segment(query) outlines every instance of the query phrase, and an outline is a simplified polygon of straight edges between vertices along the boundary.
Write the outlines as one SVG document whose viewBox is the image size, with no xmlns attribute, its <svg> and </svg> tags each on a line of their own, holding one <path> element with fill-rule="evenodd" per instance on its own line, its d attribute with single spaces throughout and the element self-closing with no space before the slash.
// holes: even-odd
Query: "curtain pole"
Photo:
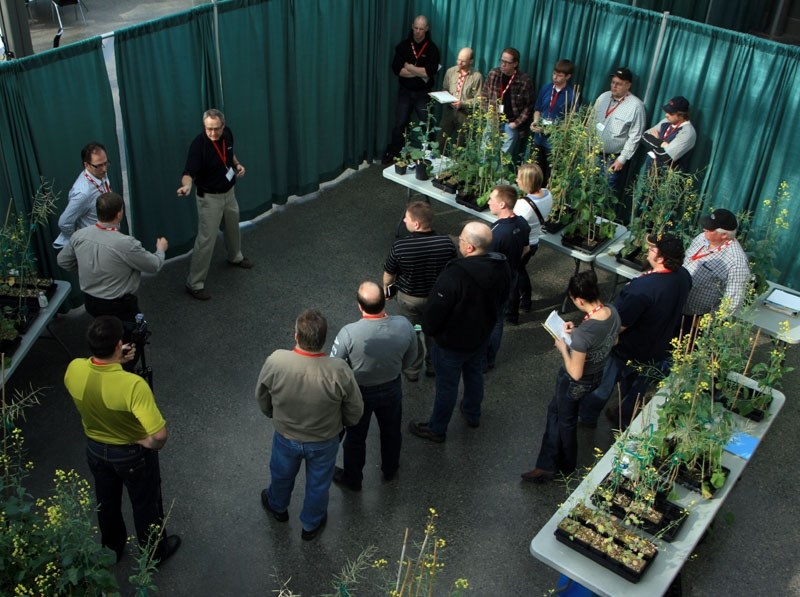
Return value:
<svg viewBox="0 0 800 597">
<path fill-rule="evenodd" d="M 212 0 L 214 19 L 214 30 L 215 52 L 216 57 L 219 80 L 218 82 L 220 95 L 221 104 L 220 108 L 224 110 L 224 95 L 222 74 L 221 57 L 219 38 L 219 24 L 218 19 L 219 15 L 218 10 L 218 0 Z"/>
<path fill-rule="evenodd" d="M 664 11 L 662 16 L 662 20 L 657 41 L 652 60 L 648 79 L 643 100 L 646 106 L 648 104 L 650 97 L 652 83 L 655 75 L 655 71 L 660 55 L 670 12 Z"/>
</svg>

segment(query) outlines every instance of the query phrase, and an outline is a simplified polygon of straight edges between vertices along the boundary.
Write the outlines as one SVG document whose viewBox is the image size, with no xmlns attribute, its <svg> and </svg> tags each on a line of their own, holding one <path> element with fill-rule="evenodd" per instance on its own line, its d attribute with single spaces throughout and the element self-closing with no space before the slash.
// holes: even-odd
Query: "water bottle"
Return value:
<svg viewBox="0 0 800 597">
<path fill-rule="evenodd" d="M 38 294 L 38 303 L 40 308 L 43 309 L 47 307 L 49 303 L 47 298 L 44 292 L 40 291 Z"/>
</svg>

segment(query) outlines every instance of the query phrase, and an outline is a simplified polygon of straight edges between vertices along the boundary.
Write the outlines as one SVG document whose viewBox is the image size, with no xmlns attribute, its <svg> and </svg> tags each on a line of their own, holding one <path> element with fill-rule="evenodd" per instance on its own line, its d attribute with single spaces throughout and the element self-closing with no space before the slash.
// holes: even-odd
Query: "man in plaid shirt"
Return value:
<svg viewBox="0 0 800 597">
<path fill-rule="evenodd" d="M 735 238 L 738 223 L 734 214 L 727 209 L 719 209 L 700 219 L 704 232 L 695 237 L 687 250 L 683 264 L 692 276 L 693 284 L 682 313 L 690 321 L 695 317 L 717 310 L 723 298 L 729 299 L 732 311 L 739 308 L 743 303 L 751 276 L 748 259 L 741 245 Z"/>
<path fill-rule="evenodd" d="M 498 113 L 505 115 L 505 122 L 501 124 L 504 135 L 502 151 L 514 156 L 519 145 L 520 133 L 526 131 L 531 115 L 531 110 L 534 99 L 534 92 L 531 79 L 527 74 L 519 70 L 520 55 L 518 50 L 509 47 L 503 50 L 500 62 L 500 67 L 493 68 L 489 73 L 481 93 L 484 109 L 491 103 L 496 104 Z"/>
</svg>

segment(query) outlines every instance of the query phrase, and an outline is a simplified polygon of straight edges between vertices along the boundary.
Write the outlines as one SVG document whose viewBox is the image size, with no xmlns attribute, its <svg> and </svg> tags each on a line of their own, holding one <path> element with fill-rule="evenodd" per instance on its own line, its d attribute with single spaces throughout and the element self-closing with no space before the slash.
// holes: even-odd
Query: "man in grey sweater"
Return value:
<svg viewBox="0 0 800 597">
<path fill-rule="evenodd" d="M 399 465 L 401 438 L 402 397 L 401 372 L 412 364 L 418 355 L 418 345 L 414 328 L 406 317 L 386 315 L 384 290 L 376 282 L 364 281 L 359 286 L 357 296 L 358 307 L 362 315 L 361 319 L 342 328 L 334 341 L 330 356 L 344 359 L 353 370 L 364 400 L 364 413 L 357 424 L 348 427 L 343 446 L 344 468 L 337 467 L 332 480 L 355 491 L 361 490 L 366 453 L 366 439 L 373 412 L 380 427 L 381 463 L 384 479 L 393 480 Z"/>
<path fill-rule="evenodd" d="M 300 465 L 305 459 L 306 483 L 304 503 L 300 518 L 302 525 L 301 539 L 310 540 L 316 537 L 326 524 L 329 492 L 339 445 L 339 435 L 345 425 L 356 425 L 363 412 L 363 400 L 352 370 L 343 360 L 329 357 L 322 352 L 327 334 L 327 320 L 317 309 L 307 309 L 298 316 L 295 326 L 296 346 L 291 350 L 276 349 L 266 360 L 260 372 L 255 393 L 259 406 L 266 416 L 272 419 L 274 428 L 270 464 L 271 484 L 261 492 L 262 507 L 278 521 L 285 522 L 289 518 L 287 510 Z"/>
</svg>

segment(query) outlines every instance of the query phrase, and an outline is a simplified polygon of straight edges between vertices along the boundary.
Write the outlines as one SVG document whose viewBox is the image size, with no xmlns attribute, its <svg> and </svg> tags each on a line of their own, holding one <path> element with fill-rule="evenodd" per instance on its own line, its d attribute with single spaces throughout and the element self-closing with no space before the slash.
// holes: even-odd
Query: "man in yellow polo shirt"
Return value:
<svg viewBox="0 0 800 597">
<path fill-rule="evenodd" d="M 126 527 L 121 511 L 122 488 L 126 487 L 131 501 L 137 538 L 141 546 L 147 544 L 151 525 L 162 526 L 163 510 L 158 452 L 166 443 L 168 435 L 165 422 L 155 403 L 151 389 L 142 377 L 123 370 L 122 364 L 134 360 L 134 345 L 123 344 L 123 323 L 115 316 L 102 316 L 95 319 L 88 328 L 87 339 L 93 357 L 76 359 L 71 362 L 65 374 L 65 384 L 80 414 L 87 439 L 87 457 L 94 479 L 102 544 L 116 552 L 118 562 L 124 553 L 127 537 Z M 168 536 L 164 530 L 155 556 L 162 563 L 178 550 L 182 541 L 178 535 Z"/>
</svg>

